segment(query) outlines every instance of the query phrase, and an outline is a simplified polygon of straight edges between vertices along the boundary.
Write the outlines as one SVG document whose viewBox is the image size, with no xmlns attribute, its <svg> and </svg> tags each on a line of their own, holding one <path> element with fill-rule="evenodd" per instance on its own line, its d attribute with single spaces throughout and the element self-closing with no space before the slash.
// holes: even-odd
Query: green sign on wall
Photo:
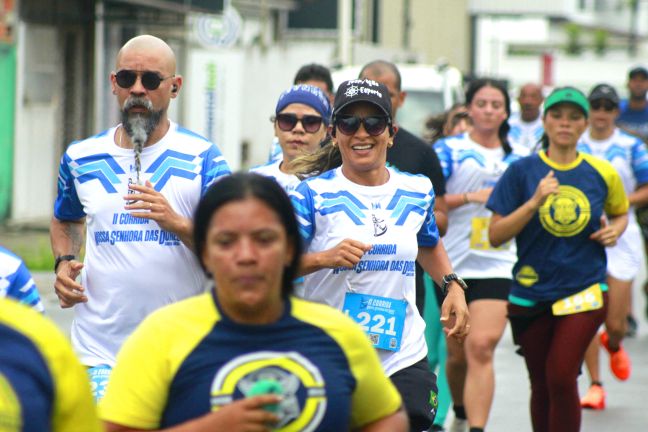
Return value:
<svg viewBox="0 0 648 432">
<path fill-rule="evenodd" d="M 13 170 L 14 122 L 15 89 L 16 79 L 16 59 L 15 46 L 0 43 L 0 92 L 3 96 L 0 100 L 0 222 L 8 218 L 11 202 Z"/>
</svg>

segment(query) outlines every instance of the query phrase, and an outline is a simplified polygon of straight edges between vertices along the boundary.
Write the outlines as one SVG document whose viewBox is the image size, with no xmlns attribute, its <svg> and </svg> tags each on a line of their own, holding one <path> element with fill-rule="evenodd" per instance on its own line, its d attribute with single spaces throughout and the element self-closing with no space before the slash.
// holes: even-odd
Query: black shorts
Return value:
<svg viewBox="0 0 648 432">
<path fill-rule="evenodd" d="M 512 284 L 512 280 L 503 278 L 493 278 L 491 279 L 464 279 L 469 288 L 466 292 L 466 303 L 469 303 L 475 300 L 485 299 L 508 300 L 509 292 Z M 444 299 L 444 297 L 439 286 L 435 282 L 434 289 L 437 299 L 437 303 L 440 309 Z"/>
<path fill-rule="evenodd" d="M 397 372 L 390 376 L 392 382 L 398 390 L 401 396 L 410 421 L 410 430 L 418 432 L 427 430 L 431 427 L 437 412 L 438 404 L 438 391 L 436 381 L 436 375 L 429 370 L 426 357 L 418 362 Z"/>
<path fill-rule="evenodd" d="M 648 206 L 644 206 L 646 207 L 637 208 L 635 212 L 636 212 L 636 218 L 639 225 L 644 239 L 648 241 Z"/>
<path fill-rule="evenodd" d="M 503 278 L 492 278 L 488 279 L 466 279 L 465 281 L 468 286 L 468 289 L 466 293 L 466 302 L 469 303 L 476 300 L 492 299 L 497 300 L 508 300 L 508 296 L 512 285 L 512 280 Z"/>
</svg>

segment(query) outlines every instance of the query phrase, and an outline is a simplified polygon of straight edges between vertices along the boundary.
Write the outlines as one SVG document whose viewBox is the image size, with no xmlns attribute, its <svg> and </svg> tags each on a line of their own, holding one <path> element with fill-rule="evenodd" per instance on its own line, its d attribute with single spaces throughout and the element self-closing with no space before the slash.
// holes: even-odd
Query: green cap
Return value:
<svg viewBox="0 0 648 432">
<path fill-rule="evenodd" d="M 561 87 L 554 90 L 544 101 L 544 112 L 556 105 L 562 103 L 570 103 L 576 105 L 584 114 L 587 117 L 589 113 L 589 102 L 585 95 L 578 89 L 571 87 Z"/>
</svg>

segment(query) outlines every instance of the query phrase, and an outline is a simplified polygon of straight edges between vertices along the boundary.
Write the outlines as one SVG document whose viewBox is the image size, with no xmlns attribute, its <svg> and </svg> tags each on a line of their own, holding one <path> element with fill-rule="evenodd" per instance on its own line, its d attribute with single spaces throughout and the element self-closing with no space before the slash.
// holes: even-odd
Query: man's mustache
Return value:
<svg viewBox="0 0 648 432">
<path fill-rule="evenodd" d="M 141 97 L 129 97 L 124 103 L 122 108 L 125 113 L 134 107 L 144 107 L 146 110 L 151 111 L 153 107 L 151 101 L 145 98 Z"/>
</svg>

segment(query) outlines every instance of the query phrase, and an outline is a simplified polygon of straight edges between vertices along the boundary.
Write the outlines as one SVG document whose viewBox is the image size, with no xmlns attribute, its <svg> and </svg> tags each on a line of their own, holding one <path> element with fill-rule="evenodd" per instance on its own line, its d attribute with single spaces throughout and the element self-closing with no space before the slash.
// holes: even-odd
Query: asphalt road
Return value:
<svg viewBox="0 0 648 432">
<path fill-rule="evenodd" d="M 603 380 L 607 393 L 607 408 L 603 411 L 583 411 L 582 432 L 648 432 L 648 323 L 644 312 L 646 299 L 639 287 L 646 275 L 645 269 L 637 279 L 634 289 L 634 314 L 641 323 L 637 337 L 626 339 L 624 344 L 631 356 L 633 363 L 632 377 L 627 382 L 619 382 L 611 374 L 607 366 L 607 353 L 601 355 Z M 529 383 L 522 357 L 516 355 L 510 332 L 508 328 L 496 352 L 496 392 L 488 427 L 488 431 L 518 432 L 531 431 L 531 426 L 528 406 L 529 396 Z M 49 273 L 36 273 L 34 277 L 44 300 L 46 312 L 67 335 L 73 316 L 72 310 L 61 310 L 53 291 L 53 275 Z M 586 391 L 590 381 L 585 374 L 578 379 L 581 395 Z M 448 422 L 452 419 L 450 414 Z"/>
</svg>

